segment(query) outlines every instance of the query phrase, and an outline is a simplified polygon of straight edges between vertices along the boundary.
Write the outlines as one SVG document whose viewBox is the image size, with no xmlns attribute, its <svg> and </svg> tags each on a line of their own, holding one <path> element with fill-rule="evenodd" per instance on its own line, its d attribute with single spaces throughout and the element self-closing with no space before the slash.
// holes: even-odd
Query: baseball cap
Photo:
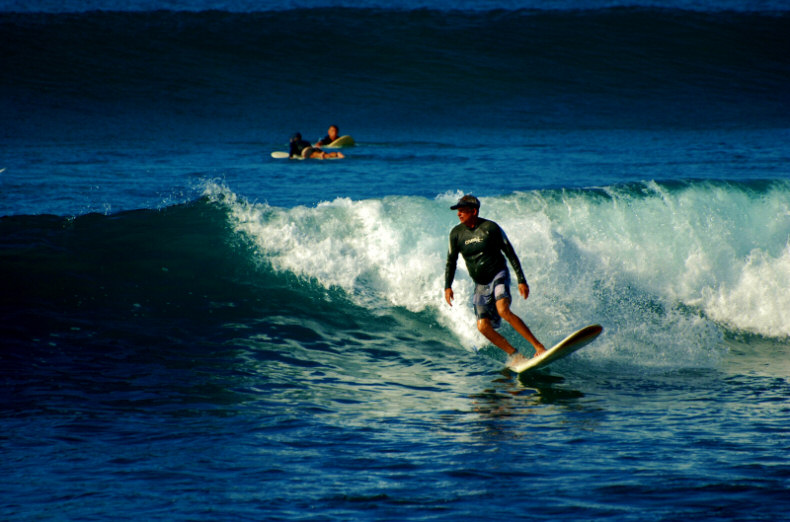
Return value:
<svg viewBox="0 0 790 522">
<path fill-rule="evenodd" d="M 468 194 L 460 198 L 456 204 L 450 207 L 453 210 L 463 207 L 469 207 L 477 209 L 481 208 L 480 207 L 480 202 L 474 195 Z"/>
</svg>

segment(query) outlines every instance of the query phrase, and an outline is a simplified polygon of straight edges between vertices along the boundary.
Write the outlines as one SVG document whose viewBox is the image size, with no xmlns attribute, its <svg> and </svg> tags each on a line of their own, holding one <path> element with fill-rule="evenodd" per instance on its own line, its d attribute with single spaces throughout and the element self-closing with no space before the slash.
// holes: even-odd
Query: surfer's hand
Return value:
<svg viewBox="0 0 790 522">
<path fill-rule="evenodd" d="M 452 288 L 449 288 L 445 289 L 445 299 L 448 304 L 448 305 L 452 306 L 452 301 L 454 298 L 454 296 Z"/>
<path fill-rule="evenodd" d="M 518 286 L 519 292 L 523 299 L 527 299 L 529 295 L 529 288 L 527 284 L 525 283 L 519 283 Z"/>
</svg>

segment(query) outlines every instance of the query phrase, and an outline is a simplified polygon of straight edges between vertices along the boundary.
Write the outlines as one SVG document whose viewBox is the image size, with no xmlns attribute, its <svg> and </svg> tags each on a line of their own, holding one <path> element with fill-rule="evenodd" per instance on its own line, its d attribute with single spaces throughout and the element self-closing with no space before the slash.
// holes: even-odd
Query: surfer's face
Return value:
<svg viewBox="0 0 790 522">
<path fill-rule="evenodd" d="M 457 214 L 461 223 L 468 226 L 472 226 L 474 225 L 477 213 L 477 210 L 470 207 L 461 207 L 457 209 Z"/>
<path fill-rule="evenodd" d="M 338 129 L 334 125 L 329 127 L 328 132 L 328 136 L 333 140 L 337 139 L 338 135 Z"/>
</svg>

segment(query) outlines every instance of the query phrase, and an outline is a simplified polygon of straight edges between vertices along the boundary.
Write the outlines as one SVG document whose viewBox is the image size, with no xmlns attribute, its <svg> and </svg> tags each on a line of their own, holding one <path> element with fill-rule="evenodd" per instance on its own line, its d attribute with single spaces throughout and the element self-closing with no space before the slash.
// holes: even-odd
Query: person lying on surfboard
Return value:
<svg viewBox="0 0 790 522">
<path fill-rule="evenodd" d="M 314 145 L 314 147 L 319 147 L 329 145 L 340 137 L 339 132 L 339 127 L 336 125 L 331 125 L 328 130 L 328 135 L 318 141 Z"/>
<path fill-rule="evenodd" d="M 480 201 L 470 194 L 462 197 L 451 209 L 456 210 L 460 221 L 451 231 L 445 274 L 445 300 L 451 307 L 454 296 L 452 288 L 459 253 L 463 256 L 469 273 L 476 285 L 473 301 L 478 329 L 489 341 L 509 355 L 507 366 L 512 369 L 527 360 L 496 330 L 500 326 L 502 317 L 532 345 L 537 357 L 546 351 L 521 318 L 511 311 L 510 276 L 503 252 L 515 271 L 520 295 L 526 300 L 529 294 L 529 288 L 518 258 L 504 231 L 495 222 L 479 217 Z"/>
<path fill-rule="evenodd" d="M 299 157 L 309 159 L 344 158 L 343 154 L 339 152 L 334 152 L 328 153 L 317 147 L 313 147 L 308 141 L 302 139 L 301 133 L 297 132 L 291 137 L 290 142 L 289 158 L 294 158 Z"/>
</svg>

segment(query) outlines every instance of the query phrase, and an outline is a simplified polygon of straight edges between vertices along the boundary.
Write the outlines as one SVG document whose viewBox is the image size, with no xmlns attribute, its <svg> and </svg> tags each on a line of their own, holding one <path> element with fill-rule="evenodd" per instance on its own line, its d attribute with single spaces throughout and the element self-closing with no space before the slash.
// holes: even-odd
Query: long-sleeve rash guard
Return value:
<svg viewBox="0 0 790 522">
<path fill-rule="evenodd" d="M 478 284 L 489 284 L 500 271 L 507 268 L 503 252 L 507 257 L 515 272 L 518 283 L 527 283 L 518 258 L 504 231 L 494 222 L 479 217 L 475 228 L 470 228 L 463 224 L 459 224 L 453 228 L 450 234 L 449 249 L 445 273 L 445 288 L 451 288 L 456 269 L 457 260 L 459 253 L 463 256 L 470 276 Z"/>
<path fill-rule="evenodd" d="M 289 157 L 301 157 L 302 153 L 305 148 L 311 147 L 310 142 L 302 139 L 297 140 L 292 140 L 290 143 Z"/>
</svg>

